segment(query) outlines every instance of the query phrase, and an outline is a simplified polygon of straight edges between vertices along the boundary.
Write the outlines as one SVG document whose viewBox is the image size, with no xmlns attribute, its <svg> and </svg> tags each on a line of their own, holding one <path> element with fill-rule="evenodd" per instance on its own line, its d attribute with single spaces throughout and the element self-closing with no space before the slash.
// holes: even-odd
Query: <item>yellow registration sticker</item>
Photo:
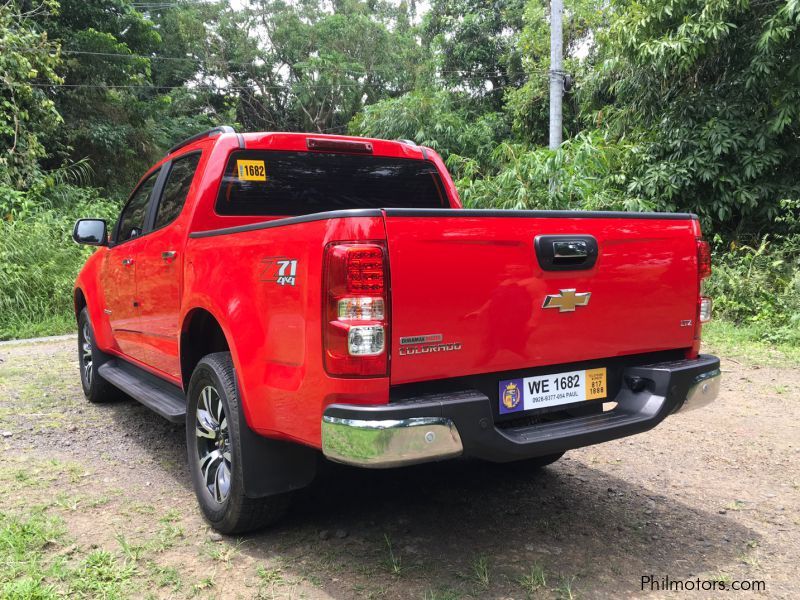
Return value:
<svg viewBox="0 0 800 600">
<path fill-rule="evenodd" d="M 263 160 L 237 160 L 237 167 L 238 177 L 240 180 L 251 181 L 266 181 L 265 165 Z"/>
<path fill-rule="evenodd" d="M 585 371 L 586 400 L 604 398 L 607 396 L 606 373 L 606 368 L 599 368 L 595 369 L 590 369 Z"/>
</svg>

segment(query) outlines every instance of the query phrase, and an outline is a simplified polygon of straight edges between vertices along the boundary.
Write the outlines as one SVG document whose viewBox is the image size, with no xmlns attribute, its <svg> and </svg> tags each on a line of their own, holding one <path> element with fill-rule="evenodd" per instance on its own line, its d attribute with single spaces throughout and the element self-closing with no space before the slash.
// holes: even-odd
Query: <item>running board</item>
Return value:
<svg viewBox="0 0 800 600">
<path fill-rule="evenodd" d="M 176 423 L 181 423 L 185 421 L 186 409 L 185 395 L 181 389 L 121 359 L 112 359 L 100 366 L 97 372 L 102 378 L 169 421 Z"/>
</svg>

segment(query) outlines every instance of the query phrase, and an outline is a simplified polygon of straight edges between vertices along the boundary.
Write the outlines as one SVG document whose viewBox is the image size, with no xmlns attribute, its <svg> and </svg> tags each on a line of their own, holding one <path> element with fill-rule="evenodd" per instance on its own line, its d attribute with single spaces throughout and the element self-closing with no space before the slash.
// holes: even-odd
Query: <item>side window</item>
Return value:
<svg viewBox="0 0 800 600">
<path fill-rule="evenodd" d="M 139 186 L 127 203 L 120 216 L 117 233 L 116 242 L 120 243 L 142 234 L 147 213 L 147 209 L 150 197 L 156 182 L 159 173 L 157 170 Z"/>
<path fill-rule="evenodd" d="M 173 163 L 165 185 L 155 222 L 154 229 L 158 229 L 167 225 L 177 218 L 181 211 L 185 202 L 201 155 L 196 153 L 177 158 Z"/>
</svg>

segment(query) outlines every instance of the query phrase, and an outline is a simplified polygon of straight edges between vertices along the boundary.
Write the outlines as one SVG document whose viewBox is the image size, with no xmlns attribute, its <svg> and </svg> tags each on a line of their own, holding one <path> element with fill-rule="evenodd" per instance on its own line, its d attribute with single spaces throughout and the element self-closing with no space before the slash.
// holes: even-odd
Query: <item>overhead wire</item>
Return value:
<svg viewBox="0 0 800 600">
<path fill-rule="evenodd" d="M 152 55 L 117 53 L 62 49 L 62 54 L 145 59 L 154 60 L 203 63 L 211 59 L 203 59 L 192 57 L 182 57 L 159 55 Z M 329 71 L 357 73 L 361 74 L 386 73 L 385 72 L 396 73 L 398 69 L 389 67 L 379 69 L 374 67 L 367 69 L 349 69 L 333 68 Z M 498 72 L 486 69 L 473 71 L 466 69 L 440 69 L 435 73 L 462 75 L 466 74 L 477 75 L 494 75 Z M 218 63 L 233 66 L 256 66 L 253 61 L 248 62 L 228 60 L 219 60 Z M 547 70 L 541 69 L 529 71 L 525 74 L 546 74 Z M 318 71 L 321 69 L 313 69 Z"/>
</svg>

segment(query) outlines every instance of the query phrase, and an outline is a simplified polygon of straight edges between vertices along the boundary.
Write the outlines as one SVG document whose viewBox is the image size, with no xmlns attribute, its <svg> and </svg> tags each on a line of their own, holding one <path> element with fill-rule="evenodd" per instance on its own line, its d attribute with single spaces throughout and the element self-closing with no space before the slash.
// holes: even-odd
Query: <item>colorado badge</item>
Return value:
<svg viewBox="0 0 800 600">
<path fill-rule="evenodd" d="M 517 411 L 523 409 L 522 396 L 522 379 L 516 380 L 508 380 L 500 382 L 500 394 L 499 413 L 503 414 Z"/>
</svg>

